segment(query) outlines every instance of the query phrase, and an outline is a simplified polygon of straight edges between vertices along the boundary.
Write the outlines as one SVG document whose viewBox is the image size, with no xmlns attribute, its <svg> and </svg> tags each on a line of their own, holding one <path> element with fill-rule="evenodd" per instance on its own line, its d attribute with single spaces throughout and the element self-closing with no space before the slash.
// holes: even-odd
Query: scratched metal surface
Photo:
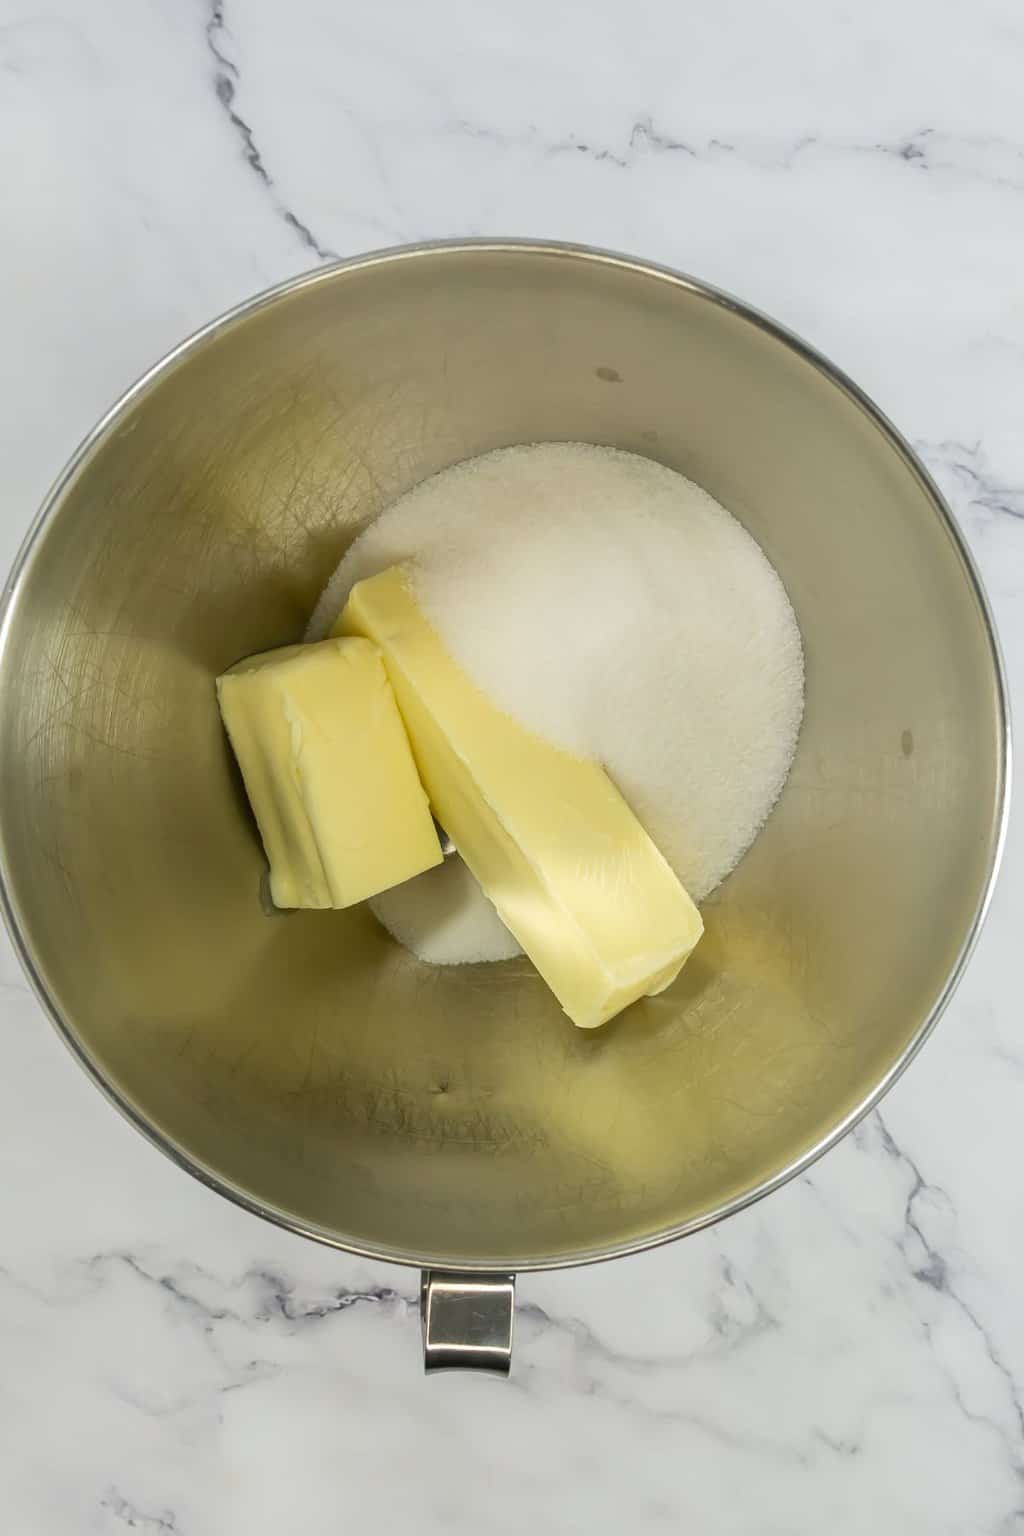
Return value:
<svg viewBox="0 0 1024 1536">
<path fill-rule="evenodd" d="M 861 405 L 780 336 L 697 289 L 617 263 L 554 251 L 442 250 L 328 273 L 213 332 L 168 367 L 111 422 L 66 484 L 24 570 L 6 627 L 0 671 L 0 834 L 10 905 L 33 967 L 77 1048 L 132 1115 L 196 1170 L 281 1220 L 348 1246 L 414 1261 L 524 1267 L 618 1251 L 709 1218 L 790 1170 L 856 1112 L 902 1060 L 939 1001 L 982 906 L 999 836 L 1003 739 L 999 682 L 984 614 L 957 545 L 910 463 Z M 524 960 L 490 968 L 429 969 L 399 949 L 364 911 L 268 919 L 259 900 L 262 858 L 218 721 L 212 677 L 242 655 L 299 638 L 321 585 L 348 540 L 389 499 L 436 468 L 501 444 L 579 438 L 648 453 L 696 478 L 746 521 L 782 574 L 799 616 L 807 654 L 807 714 L 793 775 L 764 834 L 705 910 L 707 937 L 676 985 L 597 1033 L 575 1032 Z"/>
</svg>

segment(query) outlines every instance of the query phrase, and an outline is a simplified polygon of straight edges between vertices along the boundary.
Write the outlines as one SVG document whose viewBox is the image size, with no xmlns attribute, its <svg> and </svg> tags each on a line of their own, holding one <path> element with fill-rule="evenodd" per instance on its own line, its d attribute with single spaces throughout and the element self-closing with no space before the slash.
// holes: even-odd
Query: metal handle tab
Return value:
<svg viewBox="0 0 1024 1536">
<path fill-rule="evenodd" d="M 479 1369 L 507 1375 L 510 1369 L 512 1345 L 515 1287 L 515 1274 L 491 1275 L 424 1270 L 421 1285 L 421 1315 L 425 1372 L 447 1369 Z"/>
</svg>

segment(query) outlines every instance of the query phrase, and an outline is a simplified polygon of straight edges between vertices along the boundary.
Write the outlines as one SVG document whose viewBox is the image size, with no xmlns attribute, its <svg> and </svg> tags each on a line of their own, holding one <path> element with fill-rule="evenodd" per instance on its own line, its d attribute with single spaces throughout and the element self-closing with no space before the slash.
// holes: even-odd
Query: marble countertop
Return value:
<svg viewBox="0 0 1024 1536">
<path fill-rule="evenodd" d="M 4 940 L 0 968 L 4 1060 L 0 1092 L 0 1500 L 10 1536 L 313 1536 L 358 1528 L 456 1533 L 660 1531 L 995 1536 L 1024 1530 L 1024 1068 L 1019 969 L 1024 850 L 1017 820 L 988 925 L 967 976 L 935 1037 L 880 1110 L 806 1176 L 722 1227 L 650 1255 L 578 1271 L 521 1278 L 516 1370 L 510 1382 L 420 1375 L 415 1274 L 318 1250 L 236 1210 L 178 1172 L 110 1110 L 47 1026 Z M 0 374 L 1 556 L 6 566 L 47 486 L 83 432 L 138 373 L 191 329 L 254 290 L 327 259 L 395 242 L 458 234 L 520 234 L 595 242 L 672 264 L 733 290 L 809 338 L 865 386 L 914 442 L 946 490 L 988 582 L 1018 702 L 1024 685 L 1024 114 L 1024 16 L 1012 0 L 935 4 L 601 0 L 270 4 L 269 0 L 4 0 L 0 17 L 0 130 L 4 147 Z"/>
</svg>

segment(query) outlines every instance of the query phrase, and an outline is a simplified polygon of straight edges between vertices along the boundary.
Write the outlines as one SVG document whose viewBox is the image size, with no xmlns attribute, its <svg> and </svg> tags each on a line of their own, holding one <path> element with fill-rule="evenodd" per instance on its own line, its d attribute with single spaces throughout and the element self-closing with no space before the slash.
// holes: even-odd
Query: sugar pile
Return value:
<svg viewBox="0 0 1024 1536">
<path fill-rule="evenodd" d="M 450 855 L 441 865 L 372 899 L 369 905 L 383 925 L 403 945 L 422 960 L 438 965 L 510 959 L 521 954 L 521 948 L 460 858 Z"/>
<path fill-rule="evenodd" d="M 513 718 L 567 750 L 600 760 L 696 902 L 701 900 L 730 872 L 753 840 L 783 786 L 795 749 L 803 707 L 803 658 L 798 626 L 782 584 L 760 548 L 735 519 L 699 487 L 664 466 L 625 452 L 581 444 L 544 444 L 499 450 L 456 466 L 420 484 L 383 513 L 349 549 L 319 602 L 308 638 L 326 634 L 355 582 L 397 563 L 407 563 L 418 601 L 463 669 Z M 467 872 L 451 859 L 446 866 L 377 899 L 375 909 L 386 927 L 424 959 L 442 963 L 507 957 L 516 947 Z"/>
</svg>

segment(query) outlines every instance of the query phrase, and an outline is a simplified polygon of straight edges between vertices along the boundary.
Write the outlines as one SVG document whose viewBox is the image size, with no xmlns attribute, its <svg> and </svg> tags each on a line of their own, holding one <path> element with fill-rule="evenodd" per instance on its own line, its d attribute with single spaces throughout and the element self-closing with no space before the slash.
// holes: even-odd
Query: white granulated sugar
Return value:
<svg viewBox="0 0 1024 1536">
<path fill-rule="evenodd" d="M 666 467 L 625 452 L 581 444 L 545 444 L 500 450 L 453 467 L 422 483 L 383 513 L 350 548 L 317 606 L 308 638 L 326 634 L 355 582 L 397 563 L 407 563 L 419 603 L 464 671 L 516 720 L 566 749 L 599 760 L 698 903 L 729 873 L 753 840 L 783 786 L 795 748 L 803 708 L 803 658 L 798 626 L 781 582 L 760 548 L 737 521 L 700 488 Z M 377 904 L 383 922 L 422 957 L 451 962 L 505 956 L 513 942 L 470 879 L 437 920 L 446 938 L 439 945 L 418 947 L 423 927 L 397 915 L 413 891 Z"/>
<path fill-rule="evenodd" d="M 440 865 L 371 899 L 371 910 L 395 938 L 422 960 L 439 965 L 514 958 L 523 952 L 461 859 L 451 856 Z"/>
</svg>

